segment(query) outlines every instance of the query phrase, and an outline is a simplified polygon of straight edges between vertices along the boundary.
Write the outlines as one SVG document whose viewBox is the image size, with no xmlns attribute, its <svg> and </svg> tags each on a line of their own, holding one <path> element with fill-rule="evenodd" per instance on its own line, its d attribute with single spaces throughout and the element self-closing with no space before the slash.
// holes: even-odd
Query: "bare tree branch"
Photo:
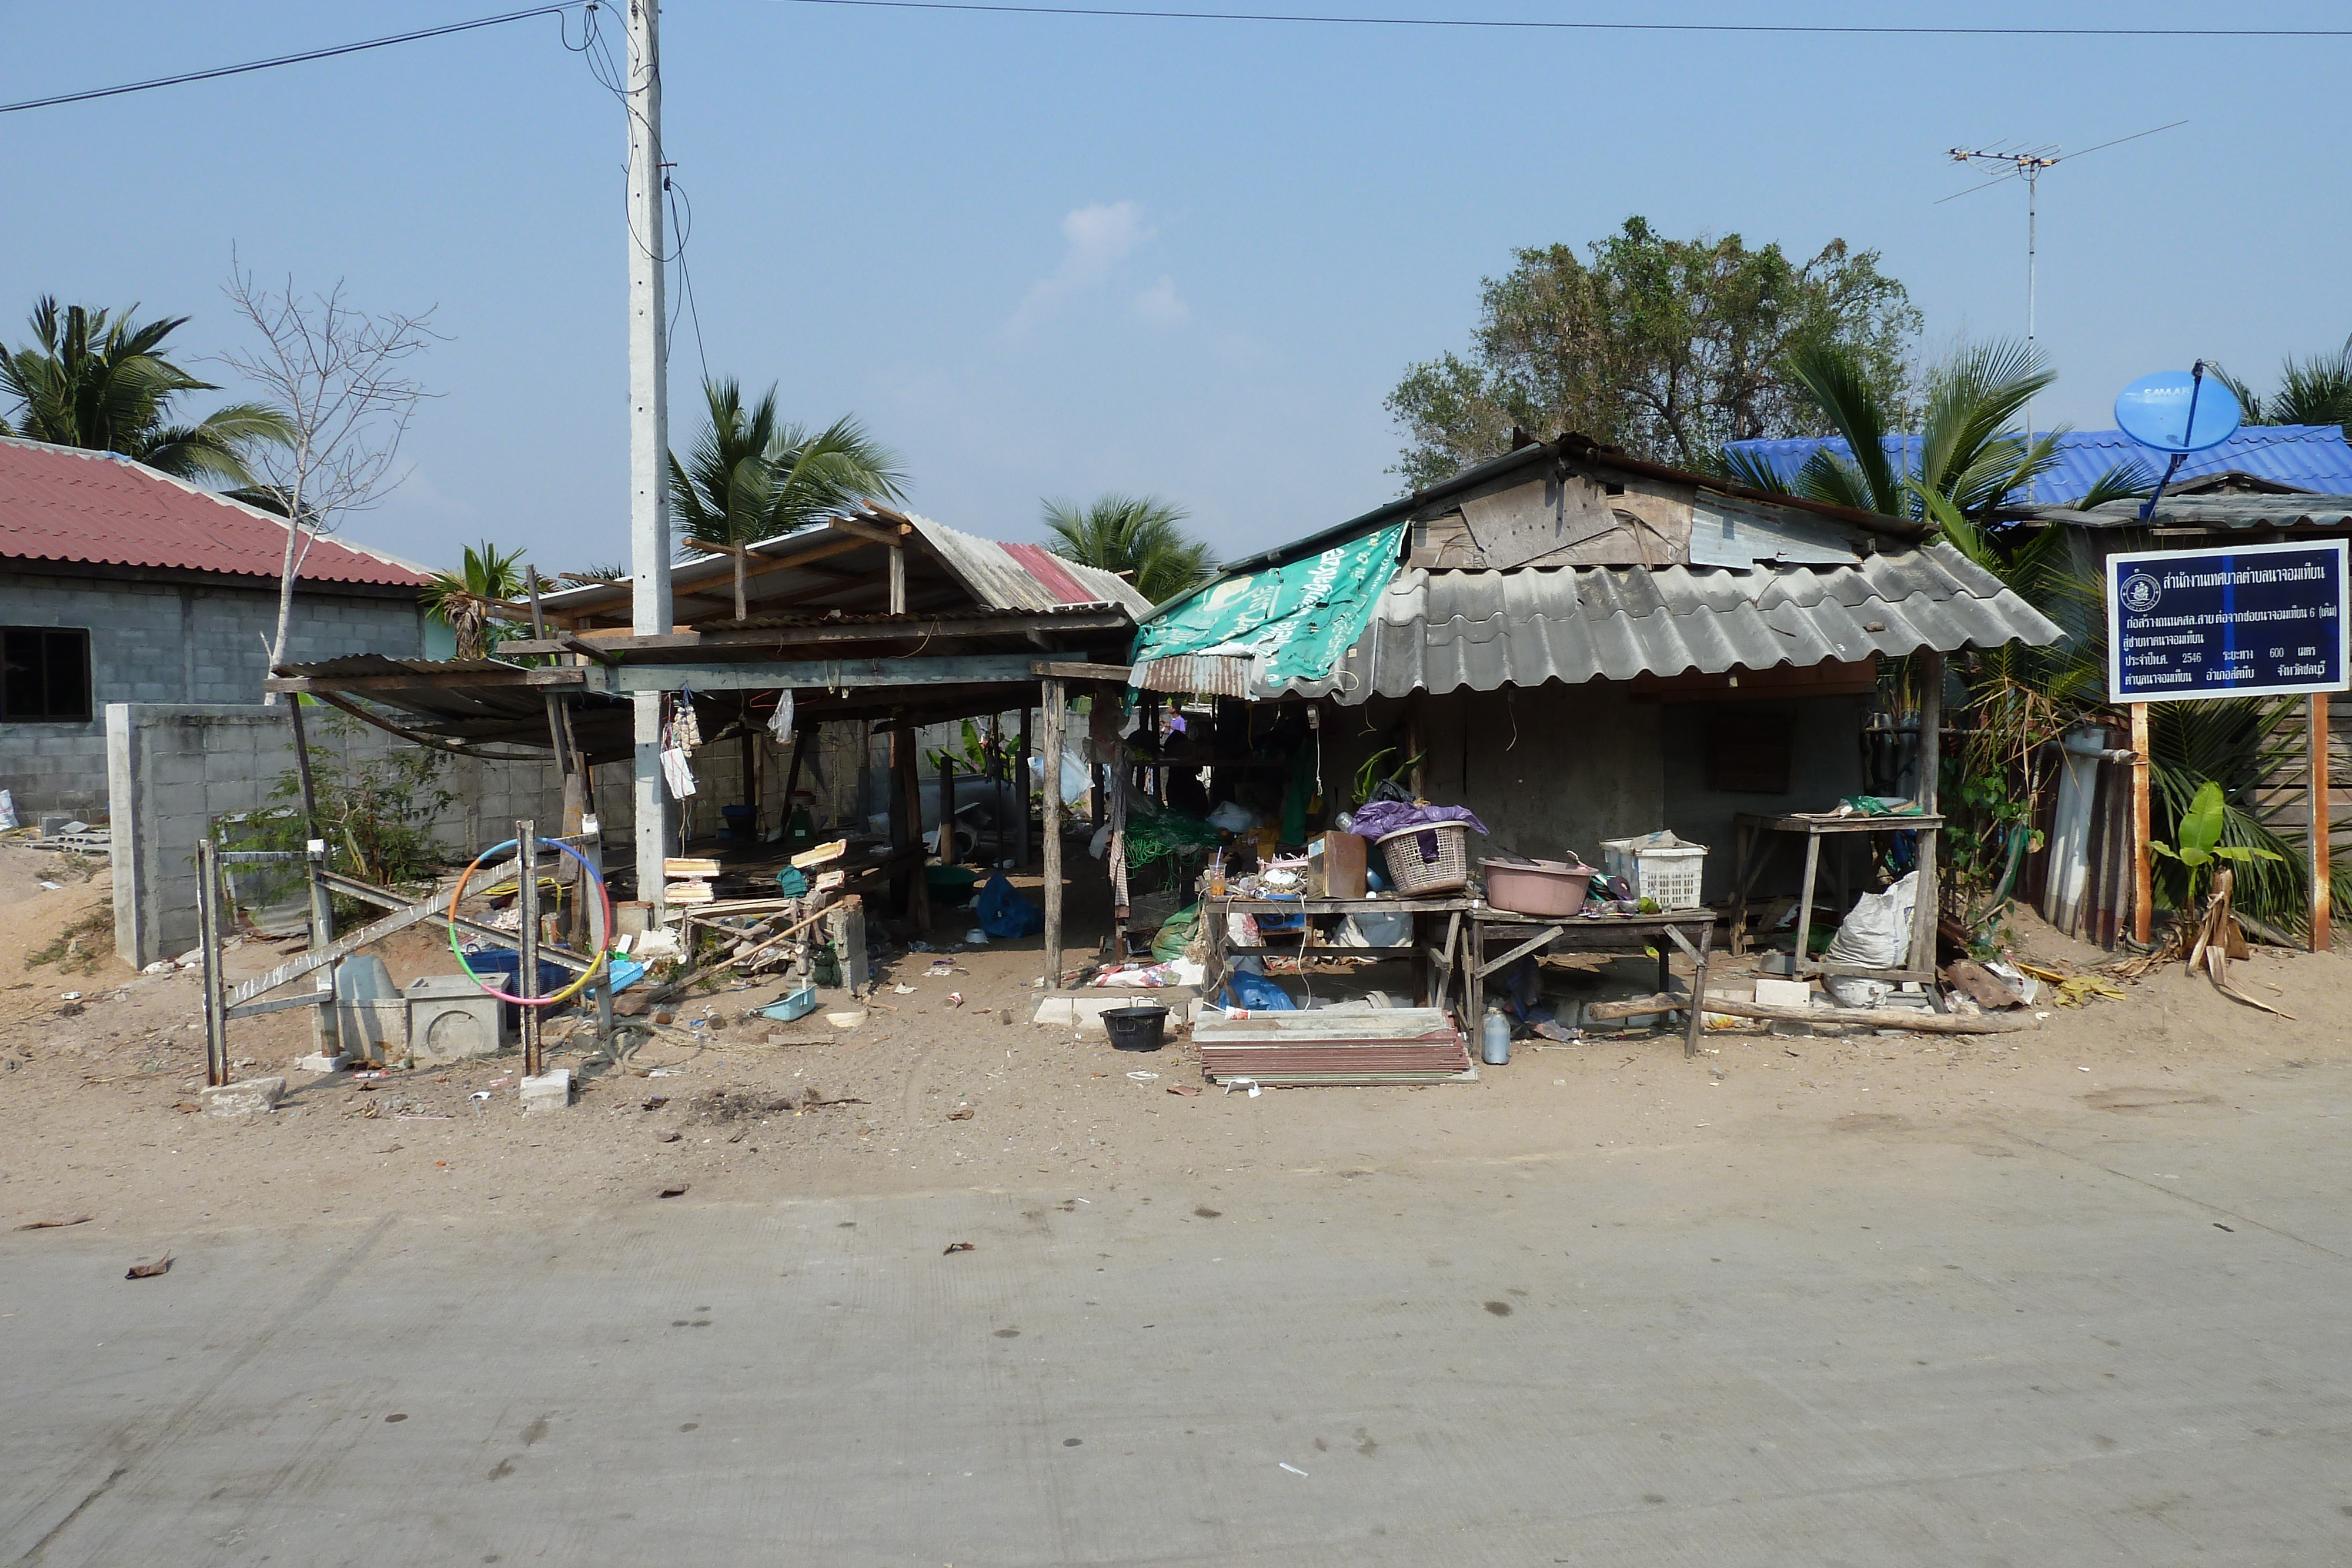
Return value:
<svg viewBox="0 0 2352 1568">
<path fill-rule="evenodd" d="M 394 472 L 400 446 L 417 405 L 428 394 L 405 366 L 440 336 L 428 326 L 434 312 L 370 314 L 349 303 L 340 278 L 330 289 L 306 297 L 297 294 L 290 277 L 281 291 L 263 287 L 234 260 L 225 294 L 257 333 L 261 346 L 220 356 L 221 361 L 261 390 L 292 426 L 290 440 L 256 447 L 250 464 L 271 503 L 289 519 L 276 633 L 269 649 L 273 669 L 286 659 L 293 590 L 315 538 L 336 530 L 346 516 L 373 507 L 406 476 Z"/>
</svg>

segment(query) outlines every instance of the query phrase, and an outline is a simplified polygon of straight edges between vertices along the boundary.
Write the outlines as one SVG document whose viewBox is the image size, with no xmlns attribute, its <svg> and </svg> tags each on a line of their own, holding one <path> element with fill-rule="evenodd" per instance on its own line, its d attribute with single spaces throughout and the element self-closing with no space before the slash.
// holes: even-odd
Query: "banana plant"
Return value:
<svg viewBox="0 0 2352 1568">
<path fill-rule="evenodd" d="M 2223 862 L 2280 861 L 2285 857 L 2266 848 L 2221 844 L 2227 818 L 2223 792 L 2219 783 L 2209 779 L 2200 787 L 2178 822 L 2174 845 L 2150 839 L 2150 852 L 2179 862 L 2189 875 L 2189 904 L 2195 904 L 2200 882 L 2210 877 L 2210 869 Z"/>
</svg>

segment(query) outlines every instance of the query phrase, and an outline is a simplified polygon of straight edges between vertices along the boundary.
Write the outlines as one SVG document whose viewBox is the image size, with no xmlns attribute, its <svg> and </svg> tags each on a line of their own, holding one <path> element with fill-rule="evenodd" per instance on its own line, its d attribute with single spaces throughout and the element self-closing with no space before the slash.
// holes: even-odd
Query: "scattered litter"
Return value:
<svg viewBox="0 0 2352 1568">
<path fill-rule="evenodd" d="M 1225 1080 L 1223 1085 L 1224 1092 L 1228 1095 L 1236 1089 L 1245 1089 L 1248 1096 L 1253 1098 L 1259 1097 L 1261 1091 L 1260 1085 L 1250 1078 L 1237 1077 Z"/>
<path fill-rule="evenodd" d="M 655 1068 L 648 1071 L 647 1077 L 653 1077 L 679 1076 L 684 1075 L 679 1070 L 669 1068 Z"/>
<path fill-rule="evenodd" d="M 491 1092 L 488 1090 L 473 1092 L 470 1097 L 474 1102 L 488 1102 L 491 1097 Z"/>
<path fill-rule="evenodd" d="M 1081 1197 L 1076 1197 L 1073 1201 L 1092 1206 L 1091 1200 Z"/>
<path fill-rule="evenodd" d="M 917 988 L 901 983 L 894 985 L 894 994 L 907 995 L 915 994 Z"/>
<path fill-rule="evenodd" d="M 61 889 L 62 884 L 53 881 L 41 880 L 39 885 L 45 890 L 54 891 Z"/>
<path fill-rule="evenodd" d="M 656 1134 L 656 1141 L 665 1144 L 679 1142 L 683 1134 L 674 1130 Z"/>
<path fill-rule="evenodd" d="M 2079 1071 L 2088 1072 L 2092 1070 L 2086 1066 L 2078 1066 L 2076 1070 Z"/>
<path fill-rule="evenodd" d="M 1195 1084 L 1175 1084 L 1167 1086 L 1166 1092 L 1186 1097 L 1198 1096 L 1202 1092 L 1202 1086 Z"/>
<path fill-rule="evenodd" d="M 948 1255 L 976 1250 L 975 1244 L 966 1241 L 958 1241 L 948 1245 L 943 1250 L 943 1255 Z"/>
<path fill-rule="evenodd" d="M 169 1254 L 152 1261 L 134 1264 L 128 1270 L 125 1278 L 130 1279 L 142 1279 L 161 1276 L 167 1272 L 173 1259 Z"/>
<path fill-rule="evenodd" d="M 511 1077 L 500 1077 L 490 1082 L 488 1087 L 493 1090 L 506 1085 L 512 1082 Z"/>
<path fill-rule="evenodd" d="M 849 1011 L 829 1012 L 824 1015 L 826 1022 L 832 1027 L 841 1030 L 854 1030 L 862 1026 L 867 1018 L 866 1010 L 851 1010 Z"/>
<path fill-rule="evenodd" d="M 2126 999 L 2126 993 L 2117 986 L 2094 976 L 2077 975 L 2061 982 L 2056 986 L 2055 998 L 2062 1006 L 2082 1006 L 2090 998 L 2095 997 L 2119 1000 Z"/>
<path fill-rule="evenodd" d="M 948 1113 L 947 1119 L 952 1121 L 969 1121 L 974 1116 L 976 1107 L 963 1106 Z"/>
<path fill-rule="evenodd" d="M 919 940 L 913 940 L 907 945 L 909 951 L 918 952 L 930 952 L 934 950 L 932 945 L 927 942 Z"/>
<path fill-rule="evenodd" d="M 988 945 L 988 935 L 982 928 L 973 927 L 966 933 L 964 940 L 966 944 L 973 946 Z"/>
<path fill-rule="evenodd" d="M 16 1229 L 21 1231 L 68 1228 L 90 1222 L 93 1217 L 86 1215 L 70 1218 L 37 1220 L 16 1226 Z"/>
<path fill-rule="evenodd" d="M 445 1115 L 416 1113 L 403 1112 L 396 1114 L 397 1120 L 454 1120 L 454 1116 Z"/>
<path fill-rule="evenodd" d="M 669 1096 L 656 1095 L 649 1098 L 642 1103 L 642 1109 L 648 1112 L 656 1110 L 667 1103 Z"/>
<path fill-rule="evenodd" d="M 680 1184 L 660 1189 L 656 1196 L 661 1198 L 671 1198 L 683 1195 L 689 1190 L 689 1184 Z"/>
<path fill-rule="evenodd" d="M 1127 1076 L 1131 1080 L 1140 1082 L 1150 1082 L 1156 1081 L 1160 1075 L 1156 1072 L 1139 1071 L 1128 1072 Z"/>
<path fill-rule="evenodd" d="M 353 1081 L 377 1080 L 386 1076 L 383 1070 L 368 1070 L 351 1072 L 348 1076 Z"/>
<path fill-rule="evenodd" d="M 964 1001 L 964 998 L 961 992 L 950 992 L 946 999 L 951 1007 L 961 1007 Z"/>
<path fill-rule="evenodd" d="M 81 999 L 82 993 L 76 991 L 68 991 L 61 994 L 61 1000 L 70 1001 Z"/>
<path fill-rule="evenodd" d="M 147 975 L 158 975 L 173 972 L 176 967 L 171 960 L 160 959 L 144 967 L 141 972 Z"/>
<path fill-rule="evenodd" d="M 1309 1472 L 1286 1462 L 1278 1462 L 1279 1468 L 1293 1474 L 1307 1478 Z"/>
</svg>

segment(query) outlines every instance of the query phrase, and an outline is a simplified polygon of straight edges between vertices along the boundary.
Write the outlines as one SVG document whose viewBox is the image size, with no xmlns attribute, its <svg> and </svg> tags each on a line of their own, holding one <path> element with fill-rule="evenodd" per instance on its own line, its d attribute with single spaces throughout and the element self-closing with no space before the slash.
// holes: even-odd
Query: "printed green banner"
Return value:
<svg viewBox="0 0 2352 1568">
<path fill-rule="evenodd" d="M 1289 682 L 1320 680 L 1363 632 L 1378 597 L 1393 577 L 1406 522 L 1401 522 L 1301 559 L 1214 584 L 1140 630 L 1131 658 L 1134 664 L 1184 655 L 1245 656 L 1253 660 L 1252 685 L 1260 693 L 1274 693 Z"/>
</svg>

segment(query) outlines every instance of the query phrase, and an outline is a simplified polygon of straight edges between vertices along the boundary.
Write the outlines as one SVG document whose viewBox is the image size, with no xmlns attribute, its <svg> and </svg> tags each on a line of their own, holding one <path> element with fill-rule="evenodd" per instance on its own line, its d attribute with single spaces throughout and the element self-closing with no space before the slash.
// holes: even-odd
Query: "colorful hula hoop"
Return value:
<svg viewBox="0 0 2352 1568">
<path fill-rule="evenodd" d="M 559 839 L 541 840 L 574 858 L 597 888 L 602 922 L 595 959 L 584 972 L 563 988 L 547 997 L 526 997 L 500 991 L 472 968 L 459 944 L 456 914 L 471 877 L 486 859 L 518 844 L 511 838 L 483 852 L 462 873 L 450 900 L 447 927 L 450 949 L 466 974 L 479 988 L 500 1000 L 530 1007 L 554 1006 L 575 996 L 606 968 L 614 922 L 609 890 L 597 868 L 579 850 Z M 518 978 L 520 982 L 520 943 L 518 946 Z"/>
</svg>

